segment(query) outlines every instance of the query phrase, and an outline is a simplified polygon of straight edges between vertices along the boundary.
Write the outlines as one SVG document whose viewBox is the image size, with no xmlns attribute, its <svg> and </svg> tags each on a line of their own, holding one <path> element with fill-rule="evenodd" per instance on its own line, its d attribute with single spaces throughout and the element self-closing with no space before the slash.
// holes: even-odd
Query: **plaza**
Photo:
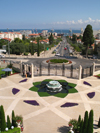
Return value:
<svg viewBox="0 0 100 133">
<path fill-rule="evenodd" d="M 89 111 L 93 108 L 94 114 L 94 124 L 97 124 L 98 121 L 100 116 L 100 111 L 99 113 L 100 107 L 100 95 L 100 81 L 97 77 L 91 76 L 80 80 L 68 78 L 60 76 L 40 76 L 31 78 L 27 78 L 26 82 L 19 83 L 19 81 L 23 80 L 24 79 L 21 74 L 14 74 L 16 75 L 9 76 L 0 80 L 0 105 L 4 105 L 5 114 L 11 116 L 12 109 L 13 110 L 14 110 L 16 115 L 22 115 L 23 117 L 23 121 L 24 129 L 23 133 L 66 133 L 68 129 L 68 122 L 72 119 L 78 119 L 78 118 L 80 114 L 82 118 L 84 118 L 84 114 L 86 110 Z M 33 86 L 33 82 L 41 81 L 45 79 L 50 79 L 59 80 L 57 79 L 63 80 L 61 79 L 68 81 L 68 82 L 77 84 L 77 86 L 75 87 L 78 92 L 79 93 L 75 93 L 69 94 L 64 98 L 60 98 L 52 96 L 46 97 L 40 97 L 37 92 L 33 92 L 28 89 Z M 68 107 L 63 108 L 60 106 L 67 102 L 78 103 L 78 106 Z M 39 106 L 36 106 L 25 103 L 24 100 L 36 100 L 39 104 Z M 91 92 L 95 92 L 95 96 L 91 99 L 86 95 Z M 13 88 L 16 88 L 20 90 L 15 96 L 12 92 Z M 91 84 L 93 86 L 89 86 L 82 83 L 85 81 Z M 100 74 L 100 71 L 96 71 L 93 75 Z M 100 130 L 99 127 L 98 129 L 94 129 L 94 133 Z"/>
</svg>

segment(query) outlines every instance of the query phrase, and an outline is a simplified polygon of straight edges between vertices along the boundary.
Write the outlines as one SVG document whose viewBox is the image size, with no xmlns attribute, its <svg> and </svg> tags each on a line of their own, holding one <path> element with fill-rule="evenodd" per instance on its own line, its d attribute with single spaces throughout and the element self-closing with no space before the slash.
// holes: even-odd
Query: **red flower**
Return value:
<svg viewBox="0 0 100 133">
<path fill-rule="evenodd" d="M 72 126 L 72 124 L 69 124 L 69 126 Z"/>
</svg>

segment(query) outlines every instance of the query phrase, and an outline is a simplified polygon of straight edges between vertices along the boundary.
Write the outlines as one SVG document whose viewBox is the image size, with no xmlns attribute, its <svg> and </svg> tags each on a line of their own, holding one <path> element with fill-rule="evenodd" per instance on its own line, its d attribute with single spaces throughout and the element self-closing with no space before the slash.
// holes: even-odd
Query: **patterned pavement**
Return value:
<svg viewBox="0 0 100 133">
<path fill-rule="evenodd" d="M 77 119 L 80 114 L 82 118 L 84 118 L 84 114 L 86 110 L 89 111 L 92 109 L 94 110 L 94 124 L 97 124 L 98 121 L 100 116 L 100 79 L 97 78 L 93 76 L 80 80 L 72 79 L 64 77 L 52 76 L 36 77 L 32 78 L 28 78 L 27 82 L 19 83 L 19 81 L 23 79 L 21 75 L 17 74 L 15 75 L 9 76 L 6 78 L 2 78 L 0 81 L 0 105 L 3 105 L 7 117 L 7 115 L 11 116 L 12 109 L 13 110 L 14 110 L 16 115 L 21 115 L 23 116 L 24 128 L 24 133 L 66 133 L 68 128 L 68 123 L 70 119 Z M 39 97 L 37 93 L 38 92 L 35 92 L 29 91 L 29 88 L 33 86 L 32 82 L 41 81 L 45 79 L 55 79 L 53 80 L 59 79 L 63 79 L 69 82 L 71 82 L 77 84 L 75 88 L 79 91 L 77 92 L 79 93 L 69 94 L 64 98 L 60 98 L 52 96 L 46 97 Z M 78 106 L 68 107 L 65 108 L 59 107 L 63 104 L 67 102 L 79 103 L 78 104 Z M 39 104 L 39 106 L 33 106 L 22 101 L 24 100 L 36 100 Z M 95 96 L 91 99 L 86 94 L 91 92 L 95 92 Z M 13 88 L 16 88 L 20 90 L 15 96 L 12 92 Z M 91 84 L 93 86 L 89 86 L 82 83 L 85 81 Z M 100 129 L 94 129 L 94 132 L 100 130 Z M 100 71 L 98 71 L 99 75 Z"/>
</svg>

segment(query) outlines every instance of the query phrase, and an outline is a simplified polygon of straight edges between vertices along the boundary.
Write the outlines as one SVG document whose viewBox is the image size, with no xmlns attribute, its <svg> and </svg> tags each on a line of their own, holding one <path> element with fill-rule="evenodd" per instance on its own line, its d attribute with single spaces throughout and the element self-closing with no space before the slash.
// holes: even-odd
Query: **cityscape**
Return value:
<svg viewBox="0 0 100 133">
<path fill-rule="evenodd" d="M 100 1 L 88 0 L 81 1 L 77 0 L 75 1 L 61 0 L 41 0 L 43 1 L 37 0 L 38 1 L 33 0 L 27 1 L 29 0 L 8 0 L 10 1 L 2 0 L 0 6 L 0 10 L 1 14 L 0 19 L 0 132 L 3 133 L 41 133 L 100 133 L 100 71 L 100 17 L 98 13 L 100 9 L 99 7 Z"/>
</svg>

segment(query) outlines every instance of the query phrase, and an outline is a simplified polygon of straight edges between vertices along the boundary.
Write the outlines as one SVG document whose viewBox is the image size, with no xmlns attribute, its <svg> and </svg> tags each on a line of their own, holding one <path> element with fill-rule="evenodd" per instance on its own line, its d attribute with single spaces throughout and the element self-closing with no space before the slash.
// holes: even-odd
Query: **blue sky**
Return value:
<svg viewBox="0 0 100 133">
<path fill-rule="evenodd" d="M 95 29 L 100 29 L 100 0 L 0 0 L 0 29 L 7 29 L 5 28 L 14 29 L 53 29 L 70 29 L 68 28 L 76 29 L 85 28 L 87 24 L 91 24 L 94 30 Z"/>
</svg>

